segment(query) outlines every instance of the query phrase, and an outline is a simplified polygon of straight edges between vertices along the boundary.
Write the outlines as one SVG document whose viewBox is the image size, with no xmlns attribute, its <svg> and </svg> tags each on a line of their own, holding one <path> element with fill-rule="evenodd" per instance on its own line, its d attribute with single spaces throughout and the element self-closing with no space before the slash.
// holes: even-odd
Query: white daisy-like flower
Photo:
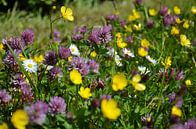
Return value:
<svg viewBox="0 0 196 129">
<path fill-rule="evenodd" d="M 138 69 L 141 73 L 142 74 L 151 72 L 144 66 L 138 66 Z"/>
<path fill-rule="evenodd" d="M 148 55 L 147 57 L 146 55 L 146 59 L 155 65 L 156 63 L 157 65 L 157 61 L 156 60 L 152 58 Z"/>
<path fill-rule="evenodd" d="M 116 54 L 115 57 L 115 61 L 117 66 L 122 66 L 123 65 L 121 61 L 122 60 L 119 55 Z"/>
<path fill-rule="evenodd" d="M 23 65 L 26 71 L 30 72 L 31 73 L 36 73 L 37 71 L 37 67 L 38 69 L 37 63 L 30 59 L 27 59 L 23 61 Z"/>
<path fill-rule="evenodd" d="M 135 57 L 133 53 L 132 53 L 130 49 L 124 48 L 123 50 L 123 54 L 128 56 L 131 57 Z"/>
<path fill-rule="evenodd" d="M 108 48 L 108 52 L 107 53 L 108 55 L 114 57 L 112 56 L 117 55 L 117 52 L 113 49 L 115 48 Z"/>
<path fill-rule="evenodd" d="M 71 44 L 69 48 L 71 52 L 71 54 L 76 56 L 80 56 L 80 53 L 76 45 L 72 44 Z"/>
</svg>

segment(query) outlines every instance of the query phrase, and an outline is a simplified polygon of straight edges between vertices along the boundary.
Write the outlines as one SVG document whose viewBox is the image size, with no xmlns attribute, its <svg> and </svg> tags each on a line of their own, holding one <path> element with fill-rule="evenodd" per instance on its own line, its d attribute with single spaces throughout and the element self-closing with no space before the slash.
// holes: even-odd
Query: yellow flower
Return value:
<svg viewBox="0 0 196 129">
<path fill-rule="evenodd" d="M 132 32 L 132 30 L 131 26 L 129 26 L 125 25 L 124 27 L 127 32 Z"/>
<path fill-rule="evenodd" d="M 121 114 L 121 110 L 117 107 L 117 102 L 115 100 L 111 99 L 109 100 L 103 99 L 101 103 L 101 110 L 104 116 L 105 117 L 113 121 L 117 119 L 120 115 Z"/>
<path fill-rule="evenodd" d="M 183 22 L 184 21 L 179 19 L 181 18 L 176 18 L 176 23 L 179 24 Z"/>
<path fill-rule="evenodd" d="M 127 86 L 127 82 L 128 83 L 126 78 L 124 74 L 122 73 L 117 73 L 117 74 L 113 76 L 112 81 L 112 87 L 114 91 L 122 90 Z"/>
<path fill-rule="evenodd" d="M 171 57 L 169 56 L 170 57 L 166 57 L 164 61 L 163 63 L 162 61 L 162 65 L 166 67 L 164 68 L 167 69 L 171 66 L 172 60 L 171 62 Z"/>
<path fill-rule="evenodd" d="M 179 34 L 179 30 L 175 27 L 173 26 L 171 30 L 171 34 L 174 35 L 178 35 Z"/>
<path fill-rule="evenodd" d="M 80 73 L 75 69 L 73 69 L 70 73 L 70 80 L 75 84 L 81 84 L 82 82 L 82 77 Z"/>
<path fill-rule="evenodd" d="M 0 129 L 9 129 L 7 124 L 4 122 L 1 124 L 0 125 Z"/>
<path fill-rule="evenodd" d="M 80 87 L 80 91 L 78 92 L 81 97 L 85 99 L 87 99 L 92 96 L 91 91 L 90 93 L 90 88 L 88 88 Z"/>
<path fill-rule="evenodd" d="M 192 6 L 191 10 L 192 14 L 196 14 L 196 6 Z"/>
<path fill-rule="evenodd" d="M 29 119 L 28 115 L 24 110 L 18 109 L 18 110 L 14 112 L 12 116 L 11 121 L 13 124 L 15 128 L 20 129 L 25 129 L 27 128 L 25 126 L 29 123 Z"/>
<path fill-rule="evenodd" d="M 56 10 L 56 6 L 54 4 L 52 7 L 53 10 Z"/>
<path fill-rule="evenodd" d="M 150 8 L 148 11 L 150 16 L 155 16 L 157 13 L 155 9 L 154 8 Z"/>
<path fill-rule="evenodd" d="M 74 56 L 69 56 L 68 59 L 68 61 L 71 61 L 73 57 Z"/>
<path fill-rule="evenodd" d="M 187 39 L 186 35 L 180 35 L 180 41 L 182 46 L 190 47 L 190 43 L 191 44 L 189 39 Z"/>
<path fill-rule="evenodd" d="M 132 15 L 129 15 L 128 19 L 129 21 L 133 21 L 139 19 L 141 17 L 139 12 L 137 12 L 134 8 L 132 11 Z"/>
<path fill-rule="evenodd" d="M 90 54 L 91 57 L 94 58 L 97 56 L 97 55 L 96 51 L 92 51 Z"/>
<path fill-rule="evenodd" d="M 130 82 L 132 84 L 135 89 L 135 90 L 139 91 L 143 91 L 147 88 L 146 87 L 144 84 L 140 83 L 139 83 L 141 79 L 141 76 L 138 74 L 134 76 Z"/>
<path fill-rule="evenodd" d="M 123 41 L 123 39 L 122 38 L 118 38 L 117 41 L 117 46 L 120 48 L 125 48 L 127 45 L 127 43 Z"/>
<path fill-rule="evenodd" d="M 115 36 L 118 38 L 121 38 L 121 33 L 119 32 L 117 33 L 116 34 Z"/>
<path fill-rule="evenodd" d="M 150 45 L 149 41 L 146 39 L 142 39 L 141 42 L 141 46 L 145 48 L 148 48 Z"/>
<path fill-rule="evenodd" d="M 27 59 L 22 55 L 24 54 L 20 53 L 19 56 L 20 61 L 23 61 Z"/>
<path fill-rule="evenodd" d="M 188 20 L 185 20 L 184 25 L 183 23 L 183 28 L 188 29 L 189 28 L 189 24 Z"/>
<path fill-rule="evenodd" d="M 138 31 L 142 30 L 141 29 L 141 24 L 139 23 L 138 25 L 136 24 L 133 25 L 134 29 Z"/>
<path fill-rule="evenodd" d="M 64 19 L 70 21 L 74 21 L 73 13 L 71 8 L 67 8 L 64 6 L 62 6 L 61 9 L 61 13 Z"/>
<path fill-rule="evenodd" d="M 181 109 L 175 106 L 174 107 L 173 105 L 171 114 L 176 116 L 181 117 L 182 113 Z"/>
<path fill-rule="evenodd" d="M 3 49 L 4 47 L 3 43 L 0 43 L 0 51 L 5 50 Z"/>
<path fill-rule="evenodd" d="M 190 81 L 189 79 L 185 81 L 186 86 L 188 86 L 192 85 L 191 79 Z"/>
<path fill-rule="evenodd" d="M 138 54 L 142 57 L 144 57 L 148 55 L 148 51 L 146 50 L 144 49 L 146 48 L 141 47 L 139 48 L 138 49 Z"/>
<path fill-rule="evenodd" d="M 179 15 L 181 12 L 180 8 L 178 6 L 174 6 L 174 8 L 173 9 L 175 14 Z"/>
<path fill-rule="evenodd" d="M 34 59 L 35 62 L 39 63 L 43 62 L 44 58 L 43 55 L 38 55 L 40 56 L 35 56 Z"/>
</svg>

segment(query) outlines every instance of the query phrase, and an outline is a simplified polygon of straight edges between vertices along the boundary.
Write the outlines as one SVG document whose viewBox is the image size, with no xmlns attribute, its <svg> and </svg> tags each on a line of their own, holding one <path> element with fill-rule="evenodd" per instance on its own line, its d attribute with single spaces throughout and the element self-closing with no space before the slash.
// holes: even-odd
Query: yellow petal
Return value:
<svg viewBox="0 0 196 129">
<path fill-rule="evenodd" d="M 65 6 L 62 6 L 61 9 L 61 13 L 64 14 L 66 10 Z"/>
<path fill-rule="evenodd" d="M 132 78 L 133 83 L 134 82 L 139 82 L 141 80 L 141 76 L 138 74 L 136 75 Z"/>
<path fill-rule="evenodd" d="M 71 8 L 67 8 L 66 11 L 66 15 L 72 15 L 73 13 Z"/>
<path fill-rule="evenodd" d="M 74 17 L 71 15 L 72 16 L 67 16 L 67 19 L 70 21 L 74 21 Z"/>
<path fill-rule="evenodd" d="M 137 85 L 133 85 L 135 89 L 135 90 L 139 91 L 143 91 L 147 88 L 146 87 L 144 84 L 139 83 L 135 84 Z"/>
</svg>

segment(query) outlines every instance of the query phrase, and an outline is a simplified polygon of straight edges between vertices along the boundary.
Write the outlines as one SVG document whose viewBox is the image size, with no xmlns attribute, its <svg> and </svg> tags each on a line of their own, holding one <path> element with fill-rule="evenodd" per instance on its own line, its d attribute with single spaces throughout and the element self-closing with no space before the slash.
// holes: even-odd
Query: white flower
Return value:
<svg viewBox="0 0 196 129">
<path fill-rule="evenodd" d="M 149 56 L 146 56 L 146 59 L 155 65 L 157 62 L 157 61 Z"/>
<path fill-rule="evenodd" d="M 126 55 L 128 55 L 130 57 L 135 57 L 134 54 L 129 50 L 131 49 L 124 48 L 123 50 L 123 54 Z"/>
<path fill-rule="evenodd" d="M 142 74 L 151 72 L 145 67 L 143 66 L 138 66 L 138 69 L 141 73 Z"/>
<path fill-rule="evenodd" d="M 115 61 L 117 66 L 122 66 L 121 60 L 122 60 L 119 55 L 116 54 L 115 57 Z"/>
<path fill-rule="evenodd" d="M 108 55 L 114 57 L 112 56 L 117 55 L 117 52 L 113 49 L 115 48 L 108 48 L 108 52 L 107 53 Z"/>
<path fill-rule="evenodd" d="M 27 59 L 23 61 L 23 65 L 26 71 L 31 72 L 29 73 L 34 73 L 32 72 L 36 73 L 37 71 L 37 66 L 38 68 L 37 63 L 30 59 Z"/>
<path fill-rule="evenodd" d="M 76 56 L 80 56 L 80 53 L 76 45 L 72 44 L 71 44 L 69 48 L 71 52 L 71 54 Z"/>
</svg>

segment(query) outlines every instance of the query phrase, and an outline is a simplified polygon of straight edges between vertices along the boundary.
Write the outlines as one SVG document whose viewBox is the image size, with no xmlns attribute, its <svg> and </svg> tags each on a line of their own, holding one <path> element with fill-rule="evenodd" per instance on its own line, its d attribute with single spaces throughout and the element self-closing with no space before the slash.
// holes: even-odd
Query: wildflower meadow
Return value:
<svg viewBox="0 0 196 129">
<path fill-rule="evenodd" d="M 49 8 L 43 8 L 43 14 L 40 12 L 40 22 L 30 23 L 27 19 L 31 19 L 34 15 L 26 15 L 26 25 L 25 22 L 25 17 L 22 13 L 23 4 L 19 2 L 18 5 L 20 14 L 11 13 L 10 19 L 16 16 L 21 19 L 21 23 L 16 20 L 12 21 L 7 18 L 7 23 L 13 23 L 13 28 L 3 30 L 6 26 L 6 16 L 0 16 L 2 27 L 0 39 L 0 129 L 196 129 L 196 16 L 196 1 L 179 0 L 171 5 L 167 0 L 146 0 L 152 3 L 156 1 L 156 5 L 145 3 L 145 0 L 129 0 L 122 1 L 116 0 L 108 1 L 96 0 L 82 1 L 78 2 L 72 1 L 59 3 L 52 0 L 43 0 L 42 4 L 32 0 L 27 0 L 32 8 L 34 6 L 41 7 L 44 5 Z M 95 21 L 77 22 L 89 17 L 88 14 L 96 7 L 101 7 L 104 2 L 111 3 L 107 5 L 114 9 L 108 10 L 104 13 L 98 14 L 101 9 L 96 12 L 91 13 Z M 75 15 L 80 13 L 75 11 L 78 6 L 83 6 L 88 9 L 83 16 Z M 9 1 L 1 0 L 2 7 L 9 5 Z M 16 28 L 22 26 L 22 19 L 26 27 L 20 31 Z M 43 27 L 47 25 L 48 29 L 38 29 Z M 125 10 L 121 5 L 126 6 Z M 37 23 L 37 27 L 32 25 Z M 88 1 L 90 3 L 87 8 Z"/>
</svg>

